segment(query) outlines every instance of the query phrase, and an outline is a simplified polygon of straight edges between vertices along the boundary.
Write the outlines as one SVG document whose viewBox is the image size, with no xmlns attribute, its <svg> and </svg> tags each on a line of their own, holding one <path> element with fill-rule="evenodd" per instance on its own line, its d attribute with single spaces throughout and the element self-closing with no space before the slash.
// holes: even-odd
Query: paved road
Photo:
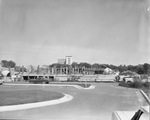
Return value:
<svg viewBox="0 0 150 120">
<path fill-rule="evenodd" d="M 111 113 L 115 110 L 136 110 L 138 109 L 140 105 L 144 104 L 143 98 L 142 100 L 137 90 L 119 87 L 114 83 L 97 83 L 99 84 L 95 84 L 96 88 L 92 90 L 82 90 L 72 87 L 55 87 L 49 86 L 45 87 L 41 86 L 2 86 L 5 87 L 9 90 L 14 88 L 14 87 L 18 89 L 41 89 L 49 91 L 54 91 L 66 93 L 71 95 L 75 98 L 73 100 L 66 103 L 44 107 L 25 110 L 16 111 L 10 112 L 4 112 L 0 113 L 0 118 L 16 118 L 20 119 L 24 118 L 31 119 L 40 119 L 57 120 L 110 120 L 111 118 Z"/>
</svg>

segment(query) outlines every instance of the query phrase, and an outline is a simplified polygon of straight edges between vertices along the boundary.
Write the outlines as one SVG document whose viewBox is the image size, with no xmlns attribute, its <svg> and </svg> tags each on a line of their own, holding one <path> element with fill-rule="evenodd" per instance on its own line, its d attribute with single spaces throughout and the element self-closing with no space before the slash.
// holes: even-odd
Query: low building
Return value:
<svg viewBox="0 0 150 120">
<path fill-rule="evenodd" d="M 113 72 L 113 70 L 107 67 L 107 68 L 104 69 L 104 74 L 112 74 Z"/>
</svg>

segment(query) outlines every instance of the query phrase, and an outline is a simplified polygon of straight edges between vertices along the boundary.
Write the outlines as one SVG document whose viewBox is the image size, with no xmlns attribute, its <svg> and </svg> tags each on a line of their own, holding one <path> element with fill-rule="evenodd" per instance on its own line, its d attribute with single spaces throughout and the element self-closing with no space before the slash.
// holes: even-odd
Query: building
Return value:
<svg viewBox="0 0 150 120">
<path fill-rule="evenodd" d="M 58 64 L 65 64 L 66 63 L 66 59 L 58 59 Z"/>
<path fill-rule="evenodd" d="M 72 63 L 72 56 L 66 56 L 66 63 L 67 65 L 71 65 Z"/>
<path fill-rule="evenodd" d="M 109 68 L 105 68 L 104 70 L 104 74 L 112 74 L 113 72 L 113 70 Z"/>
<path fill-rule="evenodd" d="M 66 56 L 66 58 L 64 59 L 58 59 L 58 62 L 56 63 L 61 64 L 71 65 L 72 63 L 72 56 Z"/>
</svg>

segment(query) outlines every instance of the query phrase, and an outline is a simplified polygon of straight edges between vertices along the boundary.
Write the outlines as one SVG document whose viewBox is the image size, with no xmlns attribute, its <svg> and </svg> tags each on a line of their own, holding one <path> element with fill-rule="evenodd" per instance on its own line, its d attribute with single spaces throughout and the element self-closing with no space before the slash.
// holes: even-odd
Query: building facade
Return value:
<svg viewBox="0 0 150 120">
<path fill-rule="evenodd" d="M 72 63 L 72 56 L 66 56 L 66 63 L 67 65 L 71 65 Z"/>
<path fill-rule="evenodd" d="M 58 64 L 66 64 L 66 59 L 58 59 Z"/>
</svg>

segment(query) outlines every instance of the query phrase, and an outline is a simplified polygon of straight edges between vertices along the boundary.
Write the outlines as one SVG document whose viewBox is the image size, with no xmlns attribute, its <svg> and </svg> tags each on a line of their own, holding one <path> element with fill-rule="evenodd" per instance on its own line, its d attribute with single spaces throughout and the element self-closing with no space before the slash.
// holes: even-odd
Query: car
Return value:
<svg viewBox="0 0 150 120">
<path fill-rule="evenodd" d="M 40 77 L 36 79 L 29 79 L 29 83 L 42 83 L 45 84 L 43 83 L 47 84 L 53 80 L 51 79 L 46 78 L 42 77 Z"/>
<path fill-rule="evenodd" d="M 134 77 L 123 77 L 123 81 L 126 83 L 130 83 L 134 82 Z"/>
<path fill-rule="evenodd" d="M 150 116 L 150 110 L 149 106 L 141 106 L 140 109 L 139 109 L 136 111 L 114 111 L 112 114 L 111 120 L 149 120 Z"/>
<path fill-rule="evenodd" d="M 123 78 L 126 77 L 131 77 L 127 75 L 117 75 L 116 77 L 115 75 L 115 80 L 116 82 L 123 81 Z"/>
</svg>

